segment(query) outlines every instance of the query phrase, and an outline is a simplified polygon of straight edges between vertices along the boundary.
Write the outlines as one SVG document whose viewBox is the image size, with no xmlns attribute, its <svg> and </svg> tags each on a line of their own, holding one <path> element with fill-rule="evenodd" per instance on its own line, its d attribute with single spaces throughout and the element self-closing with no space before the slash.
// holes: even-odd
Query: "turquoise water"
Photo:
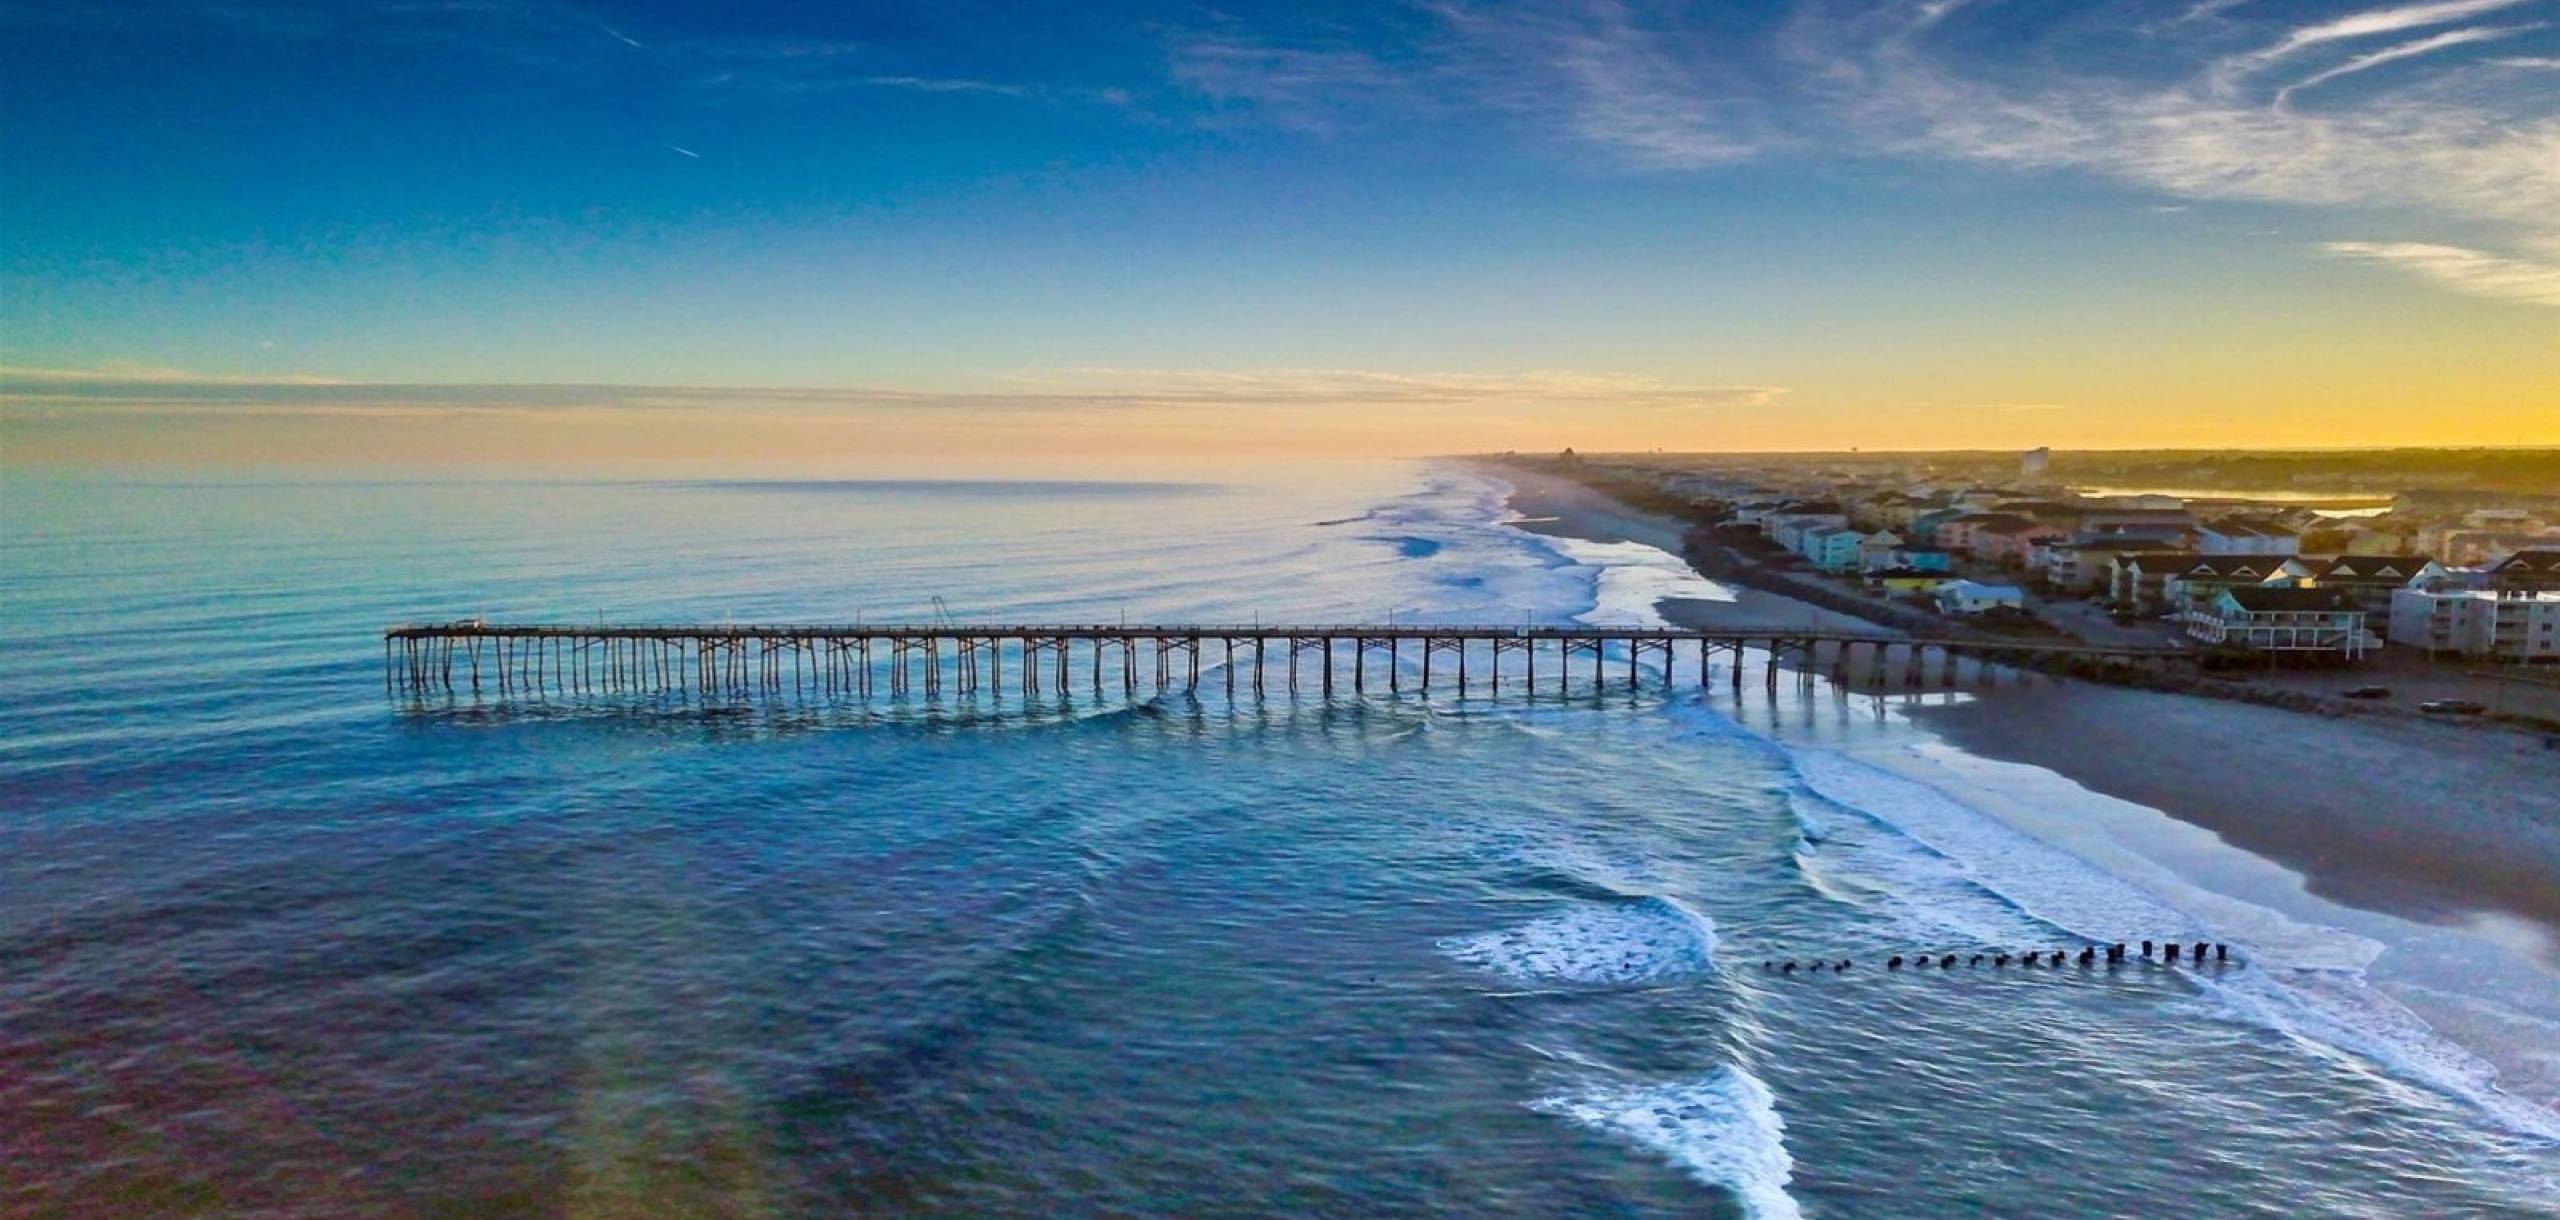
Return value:
<svg viewBox="0 0 2560 1220">
<path fill-rule="evenodd" d="M 2441 1069 L 2447 1048 L 2341 1018 L 2334 971 L 2293 980 L 2279 959 L 2201 975 L 2155 968 L 1884 972 L 1887 954 L 2209 932 L 2139 891 L 1892 776 L 1749 729 L 1821 695 L 1609 689 L 1513 698 L 1190 695 L 774 706 L 560 700 L 411 703 L 384 695 L 377 632 L 398 619 L 794 620 L 959 618 L 1500 621 L 1642 614 L 1625 591 L 1668 587 L 1658 554 L 1548 542 L 1499 525 L 1499 488 L 1464 472 L 1396 465 L 1169 484 L 734 483 L 146 485 L 13 478 L 6 493 L 0 672 L 0 1212 L 12 1215 L 1088 1214 L 2546 1216 L 2557 1155 L 2542 1112 Z M 1764 959 L 1856 958 L 1848 976 L 1768 973 Z"/>
</svg>

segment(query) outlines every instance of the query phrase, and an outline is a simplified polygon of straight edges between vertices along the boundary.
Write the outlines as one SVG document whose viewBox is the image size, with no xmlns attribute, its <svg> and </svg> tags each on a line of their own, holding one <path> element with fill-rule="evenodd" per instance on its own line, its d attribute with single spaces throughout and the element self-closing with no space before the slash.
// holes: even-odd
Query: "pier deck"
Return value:
<svg viewBox="0 0 2560 1220">
<path fill-rule="evenodd" d="M 1752 653 L 1762 654 L 1763 681 L 1774 690 L 1782 666 L 1806 681 L 1824 671 L 1839 681 L 1854 673 L 1904 689 L 1958 684 L 1962 664 L 2060 672 L 2193 665 L 2187 651 L 1960 637 L 1917 637 L 1776 626 L 1708 630 L 1570 625 L 1238 624 L 505 624 L 467 620 L 391 627 L 384 632 L 386 688 L 398 692 L 545 694 L 688 692 L 732 698 L 762 694 L 866 699 L 876 694 L 1002 694 L 1010 681 L 1024 696 L 1069 692 L 1080 678 L 1095 691 L 1198 690 L 1206 654 L 1231 695 L 1239 688 L 1337 691 L 1337 680 L 1362 693 L 1377 679 L 1393 690 L 1451 682 L 1457 691 L 1519 689 L 1568 689 L 1579 680 L 1603 685 L 1619 674 L 1627 685 L 1677 682 L 1685 670 L 1702 686 L 1721 673 L 1739 688 Z"/>
</svg>

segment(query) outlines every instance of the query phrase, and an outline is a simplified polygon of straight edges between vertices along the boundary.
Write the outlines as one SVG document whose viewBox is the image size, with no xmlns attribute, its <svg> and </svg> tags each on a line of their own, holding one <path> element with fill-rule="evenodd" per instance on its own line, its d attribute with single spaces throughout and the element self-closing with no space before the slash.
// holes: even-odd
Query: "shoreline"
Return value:
<svg viewBox="0 0 2560 1220">
<path fill-rule="evenodd" d="M 1510 524 L 1529 533 L 1603 543 L 1636 542 L 1662 550 L 1686 563 L 1685 530 L 1679 523 L 1622 503 L 1571 480 L 1534 471 L 1469 466 L 1514 488 L 1506 502 L 1522 518 Z M 1732 600 L 1666 598 L 1658 610 L 1674 626 L 1702 630 L 1754 627 L 1804 628 L 1884 634 L 1892 631 L 1869 620 L 1833 611 L 1779 593 L 1699 575 L 1727 591 Z"/>
<path fill-rule="evenodd" d="M 2344 906 L 2440 927 L 2500 917 L 2528 921 L 2547 939 L 2537 956 L 2560 965 L 2560 811 L 2531 810 L 2526 793 L 2560 791 L 2560 755 L 2523 736 L 2369 718 L 2330 718 L 2248 703 L 2052 678 L 1905 711 L 1908 720 L 1967 755 L 2048 770 L 2092 792 L 2148 807 L 2299 875 L 2308 893 Z M 1604 542 L 1641 541 L 1682 557 L 1683 527 L 1567 479 L 1505 467 L 1484 471 L 1515 489 L 1508 502 L 1530 532 Z M 1734 587 L 1732 603 L 1665 599 L 1664 618 L 1685 627 L 1836 624 L 1875 632 L 1877 625 L 1761 590 Z"/>
</svg>

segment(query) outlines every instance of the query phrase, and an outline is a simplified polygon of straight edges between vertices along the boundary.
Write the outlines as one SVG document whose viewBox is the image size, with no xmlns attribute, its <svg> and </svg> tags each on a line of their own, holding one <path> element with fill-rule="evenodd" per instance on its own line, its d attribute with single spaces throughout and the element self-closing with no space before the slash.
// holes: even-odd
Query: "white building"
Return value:
<svg viewBox="0 0 2560 1220">
<path fill-rule="evenodd" d="M 1762 523 L 1763 531 L 1780 546 L 1792 551 L 1801 549 L 1805 534 L 1819 529 L 1847 527 L 1846 514 L 1834 512 L 1820 513 L 1795 512 L 1772 514 L 1764 517 Z"/>
<path fill-rule="evenodd" d="M 1902 566 L 1898 553 L 1907 544 L 1902 537 L 1889 531 L 1880 531 L 1866 536 L 1859 544 L 1858 567 L 1860 571 L 1876 571 Z"/>
<path fill-rule="evenodd" d="M 2200 537 L 2196 548 L 2199 553 L 2217 555 L 2294 555 L 2300 552 L 2299 536 L 2295 531 L 2273 522 L 2226 519 L 2197 526 Z"/>
<path fill-rule="evenodd" d="M 1998 609 L 2023 610 L 2025 603 L 2024 591 L 2014 586 L 1990 585 L 1967 580 L 1954 580 L 1938 587 L 1932 595 L 1941 612 L 1959 615 L 1974 616 Z"/>
<path fill-rule="evenodd" d="M 2351 661 L 2360 659 L 2381 643 L 2366 630 L 2364 611 L 2337 590 L 2244 585 L 2219 588 L 2210 601 L 2191 602 L 2183 614 L 2187 635 L 2208 645 L 2234 646 L 2261 653 L 2325 654 Z"/>
<path fill-rule="evenodd" d="M 2507 663 L 2560 662 L 2560 590 L 2471 589 L 2440 584 L 2426 588 L 2406 588 L 2393 591 L 2389 631 L 2393 643 L 2426 649 L 2430 654 L 2449 653 Z"/>
</svg>

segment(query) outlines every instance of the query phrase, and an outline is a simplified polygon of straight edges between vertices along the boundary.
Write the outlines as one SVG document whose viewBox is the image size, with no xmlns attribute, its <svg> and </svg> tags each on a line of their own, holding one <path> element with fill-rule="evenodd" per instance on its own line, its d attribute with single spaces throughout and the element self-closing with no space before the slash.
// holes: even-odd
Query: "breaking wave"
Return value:
<svg viewBox="0 0 2560 1220">
<path fill-rule="evenodd" d="M 1754 1220 L 1795 1220 L 1803 1212 L 1788 1190 L 1794 1162 L 1784 1143 L 1785 1125 L 1772 1094 L 1763 1082 L 1739 1065 L 1728 1065 L 1695 1083 L 1613 1089 L 1544 1099 L 1534 1107 L 1635 1143 L 1662 1156 L 1700 1182 L 1729 1190 Z"/>
</svg>

